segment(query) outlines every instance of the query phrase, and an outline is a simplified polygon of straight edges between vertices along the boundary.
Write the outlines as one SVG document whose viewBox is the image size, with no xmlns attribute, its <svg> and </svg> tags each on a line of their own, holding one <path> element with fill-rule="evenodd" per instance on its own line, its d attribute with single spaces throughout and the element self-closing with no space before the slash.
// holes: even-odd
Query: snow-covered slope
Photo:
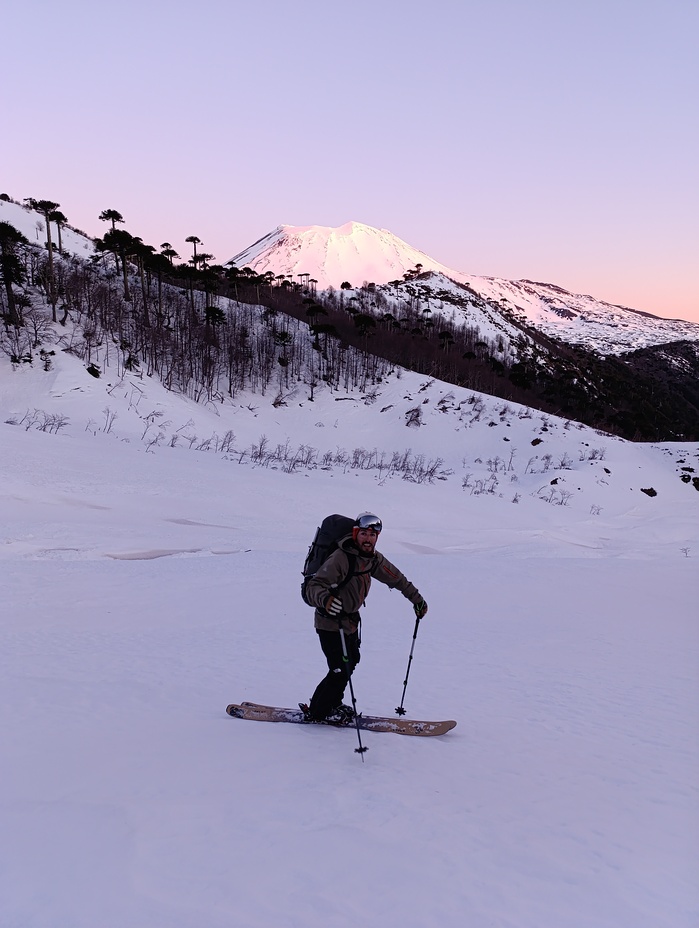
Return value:
<svg viewBox="0 0 699 928">
<path fill-rule="evenodd" d="M 472 288 L 491 304 L 499 305 L 547 335 L 571 344 L 581 344 L 602 354 L 615 354 L 630 350 L 681 340 L 699 341 L 699 324 L 683 320 L 670 320 L 626 307 L 610 304 L 588 295 L 574 294 L 552 284 L 524 280 L 512 281 L 496 278 L 473 277 L 470 282 Z"/>
<path fill-rule="evenodd" d="M 434 272 L 468 288 L 488 304 L 488 313 L 513 314 L 546 334 L 572 344 L 582 344 L 601 353 L 616 353 L 684 339 L 699 341 L 699 324 L 681 320 L 670 320 L 598 300 L 589 295 L 573 294 L 552 284 L 524 280 L 516 281 L 467 274 L 447 267 L 390 233 L 356 222 L 349 222 L 339 228 L 282 225 L 230 260 L 238 267 L 248 266 L 260 273 L 271 271 L 276 275 L 287 275 L 297 282 L 316 280 L 318 289 L 337 288 L 346 280 L 356 288 L 367 282 L 386 284 L 421 266 L 422 272 Z M 441 280 L 431 281 L 429 277 L 419 282 L 426 288 L 445 288 Z"/>
<path fill-rule="evenodd" d="M 45 221 L 43 215 L 27 206 L 0 199 L 0 221 L 8 222 L 20 231 L 28 240 L 32 244 L 44 246 L 46 239 Z M 91 238 L 64 225 L 61 235 L 63 251 L 68 254 L 72 254 L 88 259 L 94 252 L 94 248 Z M 55 224 L 52 224 L 52 241 L 57 248 L 58 242 L 58 237 Z"/>
<path fill-rule="evenodd" d="M 222 456 L 233 464 L 279 469 L 298 474 L 367 474 L 379 485 L 401 480 L 429 486 L 439 507 L 454 499 L 489 498 L 500 512 L 517 512 L 540 523 L 542 509 L 552 509 L 559 526 L 583 523 L 594 548 L 604 549 L 621 524 L 631 528 L 670 510 L 683 524 L 688 546 L 695 543 L 699 502 L 699 447 L 696 443 L 652 445 L 633 443 L 533 409 L 397 368 L 365 392 L 347 392 L 316 384 L 311 402 L 309 386 L 297 384 L 284 393 L 269 390 L 266 395 L 245 391 L 215 403 L 200 404 L 166 390 L 154 377 L 106 368 L 99 379 L 87 373 L 84 362 L 69 351 L 57 351 L 47 372 L 38 364 L 11 368 L 8 360 L 0 355 L 0 420 L 5 430 L 54 433 L 57 443 L 84 433 L 103 443 L 128 443 L 153 455 Z M 648 498 L 643 489 L 653 489 L 661 498 Z M 634 547 L 632 536 L 624 544 Z"/>
<path fill-rule="evenodd" d="M 0 921 L 4 928 L 232 928 L 341 928 L 382 926 L 468 928 L 694 928 L 699 904 L 697 869 L 697 586 L 699 445 L 637 445 L 463 389 L 397 370 L 370 393 L 343 394 L 319 388 L 312 403 L 303 384 L 279 406 L 269 395 L 239 394 L 234 402 L 199 405 L 164 390 L 156 378 L 106 369 L 96 380 L 73 353 L 57 351 L 49 371 L 0 359 L 0 770 Z M 354 731 L 241 722 L 224 715 L 226 703 L 246 699 L 285 705 L 307 698 L 326 669 L 299 587 L 301 564 L 316 525 L 325 513 L 375 509 L 385 521 L 380 547 L 416 584 L 431 606 L 417 636 L 405 703 L 411 718 L 455 718 L 458 727 L 446 737 L 426 740 L 365 733 L 366 755 L 356 755 Z M 360 711 L 392 715 L 400 700 L 415 619 L 407 600 L 376 582 L 364 611 L 362 658 L 354 679 Z"/>
</svg>

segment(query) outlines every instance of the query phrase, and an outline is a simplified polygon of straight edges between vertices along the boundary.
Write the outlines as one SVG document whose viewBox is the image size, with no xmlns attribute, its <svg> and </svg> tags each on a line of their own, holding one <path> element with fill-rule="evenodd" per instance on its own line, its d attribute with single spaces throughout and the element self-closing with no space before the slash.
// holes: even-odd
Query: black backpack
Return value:
<svg viewBox="0 0 699 928">
<path fill-rule="evenodd" d="M 321 566 L 337 548 L 340 540 L 351 533 L 356 523 L 354 519 L 338 514 L 326 516 L 318 528 L 309 549 L 303 568 L 303 580 L 301 588 L 301 595 L 304 602 L 308 605 L 314 606 L 307 598 L 306 588 L 308 580 L 312 578 Z M 355 557 L 350 557 L 350 569 L 347 575 L 335 589 L 339 590 L 346 585 L 354 574 L 356 561 Z"/>
</svg>

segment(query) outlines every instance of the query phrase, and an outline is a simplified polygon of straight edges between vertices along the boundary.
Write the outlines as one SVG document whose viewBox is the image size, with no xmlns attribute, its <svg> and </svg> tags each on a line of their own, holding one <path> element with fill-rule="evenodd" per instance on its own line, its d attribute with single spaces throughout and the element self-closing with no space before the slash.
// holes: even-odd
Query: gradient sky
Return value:
<svg viewBox="0 0 699 928">
<path fill-rule="evenodd" d="M 0 16 L 5 87 L 0 104 L 4 139 L 0 151 L 0 193 L 56 199 L 72 224 L 95 236 L 107 230 L 97 217 L 106 207 L 121 211 L 128 231 L 157 246 L 168 240 L 187 258 L 186 236 L 196 234 L 221 263 L 280 224 L 337 226 L 352 220 L 387 229 L 446 265 L 471 274 L 539 280 L 653 313 L 699 321 L 699 118 L 699 2 L 695 0 L 340 0 L 123 0 L 111 4 L 86 0 L 5 2 Z"/>
</svg>

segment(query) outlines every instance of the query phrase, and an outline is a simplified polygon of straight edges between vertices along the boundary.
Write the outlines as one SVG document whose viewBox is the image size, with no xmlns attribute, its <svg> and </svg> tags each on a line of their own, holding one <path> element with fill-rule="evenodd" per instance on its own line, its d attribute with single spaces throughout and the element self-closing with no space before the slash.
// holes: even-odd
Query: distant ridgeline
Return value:
<svg viewBox="0 0 699 928">
<path fill-rule="evenodd" d="M 189 236 L 192 256 L 178 264 L 179 255 L 168 241 L 157 249 L 118 227 L 125 220 L 117 210 L 104 210 L 99 218 L 108 224 L 106 235 L 93 241 L 87 258 L 69 252 L 65 244 L 67 221 L 56 202 L 31 200 L 24 207 L 3 194 L 0 227 L 0 350 L 14 365 L 38 364 L 50 369 L 51 350 L 61 335 L 64 349 L 80 357 L 93 377 L 109 366 L 157 376 L 167 388 L 200 400 L 226 400 L 246 390 L 270 395 L 280 406 L 296 386 L 304 383 L 311 401 L 318 387 L 367 393 L 396 365 L 580 422 L 634 440 L 699 440 L 699 342 L 681 341 L 604 357 L 587 348 L 566 344 L 542 333 L 516 314 L 461 285 L 459 294 L 442 288 L 419 265 L 393 282 L 319 291 L 311 274 L 285 275 L 215 264 L 197 236 Z M 32 244 L 26 232 L 42 226 L 46 241 Z M 489 320 L 487 331 L 470 321 L 463 309 Z"/>
</svg>

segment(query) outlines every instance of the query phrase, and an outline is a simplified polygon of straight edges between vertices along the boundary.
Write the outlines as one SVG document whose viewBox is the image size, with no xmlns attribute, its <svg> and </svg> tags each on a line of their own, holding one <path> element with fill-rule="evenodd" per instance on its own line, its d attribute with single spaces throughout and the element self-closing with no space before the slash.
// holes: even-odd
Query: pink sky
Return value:
<svg viewBox="0 0 699 928">
<path fill-rule="evenodd" d="M 3 14 L 3 71 L 14 76 L 14 92 L 3 97 L 2 193 L 57 199 L 72 224 L 95 236 L 106 230 L 96 217 L 106 207 L 120 210 L 128 230 L 154 245 L 170 241 L 184 258 L 190 251 L 183 239 L 195 233 L 218 261 L 225 261 L 279 224 L 340 226 L 351 219 L 388 230 L 449 267 L 472 274 L 540 280 L 663 316 L 698 320 L 699 129 L 696 115 L 698 4 L 693 0 L 591 0 L 583 5 L 547 0 L 432 0 L 362 0 L 332 4 L 322 0 L 200 1 L 128 0 L 112 6 L 85 0 L 8 5 Z"/>
</svg>

